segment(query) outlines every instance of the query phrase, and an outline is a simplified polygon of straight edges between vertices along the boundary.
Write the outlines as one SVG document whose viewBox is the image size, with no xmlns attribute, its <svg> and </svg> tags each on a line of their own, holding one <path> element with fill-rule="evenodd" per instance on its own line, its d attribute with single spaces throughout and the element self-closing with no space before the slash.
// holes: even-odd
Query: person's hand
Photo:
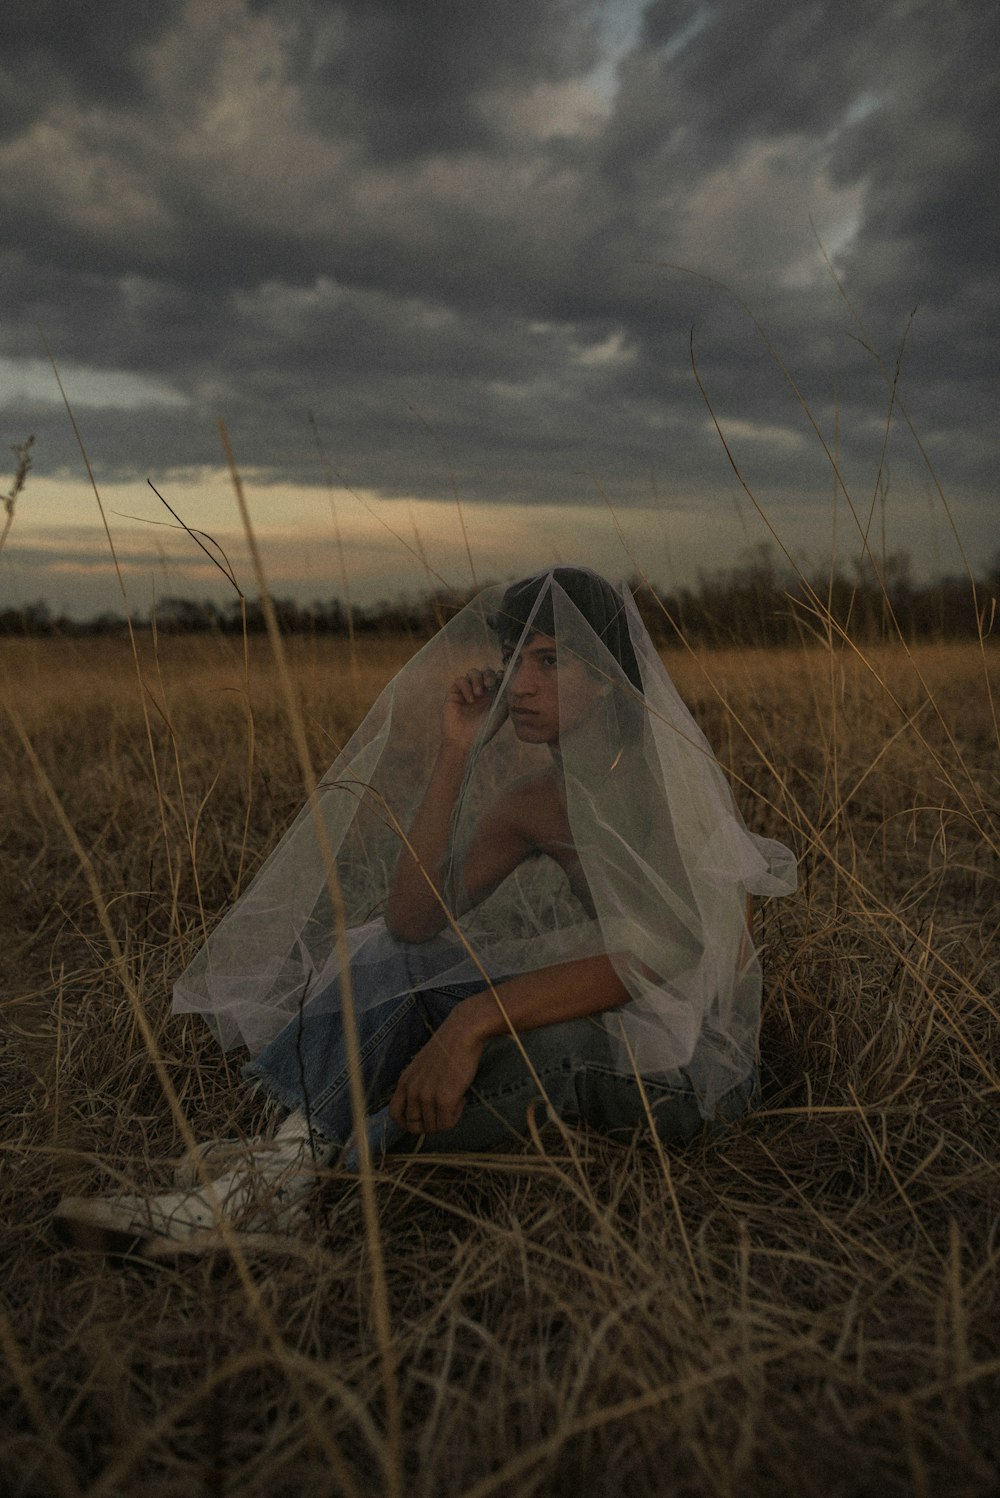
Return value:
<svg viewBox="0 0 1000 1498">
<path fill-rule="evenodd" d="M 395 1123 L 409 1133 L 437 1133 L 457 1125 L 464 1109 L 466 1095 L 477 1070 L 484 1042 L 466 1031 L 458 1024 L 450 1025 L 447 1019 L 402 1072 L 389 1105 L 389 1113 Z"/>
<path fill-rule="evenodd" d="M 491 668 L 471 668 L 451 684 L 445 699 L 442 714 L 442 743 L 469 752 L 485 717 L 492 707 L 503 676 Z M 506 707 L 496 712 L 487 741 L 492 738 L 506 720 Z"/>
</svg>

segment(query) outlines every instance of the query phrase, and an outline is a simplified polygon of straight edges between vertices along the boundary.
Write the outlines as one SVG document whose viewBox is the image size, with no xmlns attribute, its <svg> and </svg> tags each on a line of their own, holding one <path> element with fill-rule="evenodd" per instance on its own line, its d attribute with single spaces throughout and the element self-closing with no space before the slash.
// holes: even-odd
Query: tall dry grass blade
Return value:
<svg viewBox="0 0 1000 1498">
<path fill-rule="evenodd" d="M 201 1161 L 196 1141 L 146 1014 L 140 994 L 131 978 L 122 948 L 111 922 L 107 904 L 91 858 L 83 846 L 23 726 L 8 707 L 8 714 L 37 780 L 80 864 L 122 991 L 126 994 L 137 1029 L 177 1128 L 192 1158 Z M 280 1362 L 286 1352 L 283 1339 L 252 1275 L 237 1232 L 220 1211 L 215 1224 L 235 1265 L 249 1305 L 269 1343 L 273 1354 Z M 341 1453 L 326 1432 L 318 1413 L 305 1396 L 304 1411 L 314 1436 L 346 1493 L 358 1498 L 358 1492 Z M 208 1166 L 201 1162 L 203 1184 L 208 1185 L 210 1180 Z"/>
<path fill-rule="evenodd" d="M 439 448 L 448 469 L 450 484 L 465 548 L 472 584 L 477 591 L 479 586 L 460 497 L 453 463 L 443 439 L 430 422 L 412 402 L 407 402 L 408 408 L 412 411 Z"/>
<path fill-rule="evenodd" d="M 209 533 L 190 526 L 171 505 L 151 481 L 147 477 L 147 485 L 177 522 L 178 527 L 186 532 L 214 566 L 219 570 L 241 599 L 245 596 L 238 583 L 233 565 L 221 544 Z M 210 543 L 220 555 L 216 556 L 206 543 Z"/>
<path fill-rule="evenodd" d="M 980 607 L 975 575 L 951 506 L 946 495 L 935 466 L 903 401 L 898 399 L 899 410 L 931 481 L 958 549 L 969 585 L 976 613 L 984 683 L 991 709 L 995 741 L 1000 751 L 1000 719 L 985 654 L 985 611 Z M 862 333 L 861 344 L 874 360 L 883 379 L 887 381 L 889 377 L 882 357 L 875 342 L 847 291 L 810 216 L 810 226 L 835 287 L 849 314 Z M 990 616 L 991 627 L 996 608 L 994 599 Z"/>
<path fill-rule="evenodd" d="M 844 649 L 832 665 L 813 651 L 684 652 L 670 666 L 711 740 L 725 734 L 732 778 L 783 802 L 738 718 L 789 781 L 787 806 L 750 805 L 755 830 L 780 836 L 787 819 L 822 828 L 835 801 L 827 762 L 836 747 L 840 786 L 860 788 L 808 859 L 801 895 L 767 911 L 762 1109 L 718 1140 L 669 1155 L 670 1175 L 706 1295 L 699 1301 L 656 1149 L 609 1144 L 588 1131 L 570 1132 L 598 1207 L 595 1214 L 561 1145 L 497 1156 L 389 1155 L 375 1177 L 394 1322 L 407 1486 L 416 1492 L 591 1490 L 596 1482 L 634 1492 L 822 1494 L 865 1477 L 891 1498 L 906 1498 L 919 1471 L 928 1492 L 992 1493 L 998 1473 L 992 1415 L 1000 1394 L 996 934 L 987 836 L 961 811 L 919 738 L 896 730 L 924 699 L 903 651 L 891 644 L 872 650 L 871 665 L 904 708 L 898 719 L 868 667 Z M 66 1171 L 105 1170 L 131 1190 L 177 1133 L 107 950 L 79 865 L 6 718 L 0 724 L 0 837 L 10 862 L 3 1012 L 11 1042 L 0 1048 L 0 1086 L 7 1100 L 3 1243 L 22 1294 L 7 1311 L 37 1391 L 74 1473 L 99 1498 L 138 1488 L 152 1498 L 239 1482 L 247 1497 L 342 1487 L 310 1423 L 312 1409 L 361 1492 L 385 1490 L 384 1386 L 370 1313 L 371 1273 L 355 1181 L 335 1177 L 314 1237 L 249 1265 L 284 1345 L 274 1353 L 234 1266 L 193 1261 L 109 1274 L 102 1264 L 50 1252 L 39 1235 Z M 143 728 L 128 649 L 112 641 L 0 641 L 5 687 L 96 868 L 134 987 L 159 994 L 182 950 L 177 934 L 146 918 L 158 809 L 151 780 L 135 781 L 105 727 L 120 724 L 126 756 Z M 239 832 L 239 767 L 223 763 L 230 727 L 227 645 L 159 637 L 170 717 L 181 743 L 209 915 L 228 898 L 228 852 Z M 199 1024 L 158 1020 L 143 999 L 186 1116 L 197 1106 L 218 1135 L 257 1133 L 259 1109 Z M 917 646 L 921 671 L 955 722 L 968 762 L 985 787 L 994 771 L 990 718 L 974 646 Z M 265 855 L 300 793 L 301 775 L 283 713 L 258 714 L 260 765 L 277 813 L 253 828 L 253 855 Z M 336 714 L 348 666 L 345 640 L 304 655 L 286 640 L 289 668 L 309 724 L 332 722 L 343 741 L 357 724 Z M 405 640 L 358 640 L 365 692 L 374 697 L 414 647 Z M 36 1473 L 28 1498 L 54 1491 L 34 1424 L 22 1413 L 6 1469 Z M 952 755 L 924 705 L 919 722 L 947 764 Z M 222 770 L 212 818 L 194 812 Z M 9 1367 L 0 1398 L 26 1410 Z M 836 885 L 831 849 L 852 875 Z M 879 1144 L 873 1149 L 850 1086 Z"/>
<path fill-rule="evenodd" d="M 307 741 L 301 709 L 293 687 L 285 651 L 240 476 L 225 424 L 220 418 L 218 428 L 249 549 L 288 722 L 295 745 L 303 787 L 313 819 L 335 920 L 336 946 L 340 961 L 341 1009 L 348 1062 L 350 1093 L 357 1151 L 365 1237 L 371 1262 L 372 1298 L 386 1410 L 385 1484 L 389 1498 L 401 1498 L 403 1489 L 401 1413 L 397 1381 L 396 1360 L 378 1210 L 374 1192 L 370 1147 L 365 1123 L 367 1108 L 361 1074 L 360 1049 L 347 943 L 347 925 L 343 898 L 334 858 L 320 808 L 317 781 Z"/>
<path fill-rule="evenodd" d="M 243 671 L 243 695 L 247 732 L 246 763 L 246 790 L 243 823 L 233 897 L 238 899 L 245 869 L 251 821 L 254 807 L 255 724 L 250 685 L 249 645 L 246 597 L 238 582 L 234 568 L 222 546 L 209 533 L 191 528 L 147 478 L 147 484 L 179 525 L 195 542 L 213 564 L 223 575 L 235 591 L 240 609 Z M 222 557 L 221 561 L 207 547 L 208 541 Z"/>
<path fill-rule="evenodd" d="M 183 824 L 185 843 L 188 854 L 203 940 L 208 936 L 208 927 L 199 874 L 195 842 L 195 832 L 188 813 L 188 799 L 181 756 L 179 739 L 169 712 L 168 694 L 161 667 L 158 631 L 155 626 L 155 615 L 154 611 L 152 633 L 153 654 L 162 703 L 155 703 L 168 735 L 171 746 L 181 819 Z"/>
<path fill-rule="evenodd" d="M 499 1011 L 509 1035 L 517 1049 L 538 1092 L 538 1097 L 549 1109 L 551 1123 L 559 1133 L 576 1172 L 580 1188 L 596 1214 L 601 1216 L 585 1169 L 573 1145 L 571 1133 L 552 1105 L 543 1081 L 530 1057 L 490 974 L 460 926 L 448 897 L 416 851 L 407 833 L 391 808 L 382 796 L 372 793 L 372 799 L 381 806 L 385 822 L 391 826 L 414 863 L 440 908 L 451 931 L 474 964 Z M 533 1118 L 529 1116 L 529 1129 L 539 1154 L 545 1153 Z"/>
<path fill-rule="evenodd" d="M 6 495 L 0 496 L 5 512 L 4 528 L 0 532 L 0 553 L 4 548 L 13 523 L 17 500 L 24 488 L 32 463 L 31 450 L 35 440 L 34 435 L 30 435 L 23 444 L 14 445 L 11 449 L 17 459 L 17 464 L 13 481 Z"/>
<path fill-rule="evenodd" d="M 334 532 L 341 581 L 347 618 L 349 648 L 352 678 L 356 693 L 358 682 L 358 664 L 355 631 L 354 614 L 342 535 L 336 503 L 334 478 L 335 474 L 312 411 L 308 411 L 307 416 L 326 481 L 328 501 Z"/>
<path fill-rule="evenodd" d="M 343 475 L 338 473 L 337 477 L 342 487 L 360 504 L 367 514 L 392 535 L 408 553 L 424 566 L 424 563 L 419 553 L 363 496 L 360 492 L 347 482 Z M 451 592 L 457 592 L 454 586 L 435 569 L 431 568 L 431 573 L 441 586 Z"/>
<path fill-rule="evenodd" d="M 721 281 L 683 266 L 662 262 L 667 267 L 681 272 L 716 288 L 733 301 L 749 319 L 772 359 L 780 370 L 816 437 L 831 468 L 837 488 L 843 494 L 862 543 L 862 555 L 867 558 L 878 576 L 877 562 L 870 547 L 867 528 L 863 523 L 844 479 L 838 462 L 799 386 L 761 321 L 746 302 Z M 935 484 L 959 545 L 969 579 L 976 614 L 986 688 L 991 707 L 995 739 L 1000 749 L 1000 723 L 983 647 L 983 613 L 980 609 L 975 581 L 943 490 L 912 422 L 900 403 L 904 417 Z M 816 603 L 814 591 L 743 478 L 727 444 L 695 364 L 692 329 L 691 340 L 691 359 L 696 381 L 738 480 L 767 526 L 780 550 Z M 877 360 L 884 379 L 892 385 L 880 356 L 871 344 L 865 342 L 864 346 Z M 897 629 L 897 636 L 912 661 L 912 655 L 902 631 Z"/>
<path fill-rule="evenodd" d="M 29 1417 L 43 1442 L 48 1466 L 54 1486 L 65 1498 L 79 1498 L 80 1491 L 58 1436 L 9 1321 L 5 1305 L 0 1301 L 0 1350 L 13 1375 Z"/>
<path fill-rule="evenodd" d="M 723 432 L 712 403 L 698 372 L 692 340 L 691 359 L 694 376 L 729 462 L 738 480 L 794 570 L 812 605 L 820 613 L 823 609 L 822 602 L 779 536 L 776 529 L 745 479 Z M 893 613 L 892 616 L 896 636 L 917 674 L 952 749 L 970 787 L 975 791 L 975 783 L 964 761 L 962 752 L 927 683 L 920 674 L 911 649 Z M 970 805 L 947 768 L 925 739 L 925 746 L 937 758 L 941 772 L 948 780 L 949 785 L 965 803 L 971 817 L 984 810 L 981 801 L 978 806 Z M 869 658 L 838 624 L 837 635 L 865 661 Z M 865 537 L 865 548 L 880 583 L 884 600 L 888 598 L 884 583 Z M 890 697 L 889 688 L 880 682 Z"/>
<path fill-rule="evenodd" d="M 433 571 L 430 565 L 424 540 L 420 533 L 412 501 L 408 501 L 408 510 L 415 548 L 423 567 L 435 623 L 435 628 L 440 630 L 445 622 L 445 616 L 440 603 L 437 590 L 433 587 Z"/>
<path fill-rule="evenodd" d="M 145 703 L 146 687 L 143 677 L 126 585 L 100 493 L 86 447 L 74 413 L 68 400 L 52 350 L 43 334 L 43 340 L 58 388 L 88 475 L 111 556 L 117 582 L 122 599 L 137 683 L 142 697 L 144 722 L 150 763 L 160 808 L 164 854 L 170 884 L 176 888 L 171 861 L 171 851 L 165 811 L 165 805 L 151 725 Z M 170 915 L 176 929 L 179 924 L 179 914 L 175 906 Z"/>
<path fill-rule="evenodd" d="M 672 1208 L 699 1299 L 704 1305 L 705 1291 L 703 1280 L 696 1261 L 676 1190 L 668 1156 L 655 1125 L 646 1087 L 638 1068 L 633 1048 L 629 1040 L 625 1023 L 620 1023 L 620 1034 L 629 1058 L 637 1084 L 650 1136 L 654 1146 L 667 1187 Z"/>
</svg>

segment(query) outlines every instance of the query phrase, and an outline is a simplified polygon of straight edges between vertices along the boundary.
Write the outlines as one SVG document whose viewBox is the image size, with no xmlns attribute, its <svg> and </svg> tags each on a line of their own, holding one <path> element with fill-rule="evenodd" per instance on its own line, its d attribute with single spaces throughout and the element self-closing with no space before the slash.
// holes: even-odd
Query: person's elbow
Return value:
<svg viewBox="0 0 1000 1498">
<path fill-rule="evenodd" d="M 440 932 L 444 923 L 444 918 L 435 919 L 433 914 L 424 915 L 395 908 L 390 900 L 385 913 L 385 923 L 390 936 L 398 942 L 409 944 L 418 944 L 430 940 Z"/>
</svg>

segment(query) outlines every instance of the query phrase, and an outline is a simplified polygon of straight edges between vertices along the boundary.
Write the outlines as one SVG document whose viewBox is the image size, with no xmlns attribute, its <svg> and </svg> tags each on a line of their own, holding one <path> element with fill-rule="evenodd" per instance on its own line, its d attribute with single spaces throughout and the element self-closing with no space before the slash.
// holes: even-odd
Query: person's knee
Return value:
<svg viewBox="0 0 1000 1498">
<path fill-rule="evenodd" d="M 622 1073 L 604 1066 L 592 1066 L 581 1071 L 576 1080 L 580 1116 L 595 1129 L 619 1141 L 629 1140 L 639 1131 L 649 1135 L 654 1132 L 662 1142 L 674 1145 L 686 1145 L 700 1132 L 703 1122 L 697 1098 L 693 1091 Z"/>
</svg>

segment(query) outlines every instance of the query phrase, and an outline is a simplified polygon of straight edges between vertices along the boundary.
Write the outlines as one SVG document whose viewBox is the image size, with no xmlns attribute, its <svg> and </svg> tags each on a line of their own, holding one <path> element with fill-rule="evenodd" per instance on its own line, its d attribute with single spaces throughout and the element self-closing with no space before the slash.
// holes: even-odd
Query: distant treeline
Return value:
<svg viewBox="0 0 1000 1498">
<path fill-rule="evenodd" d="M 956 639 L 990 632 L 1000 588 L 1000 560 L 973 585 L 967 576 L 944 576 L 928 582 L 913 582 L 908 556 L 897 552 L 878 564 L 864 564 L 854 574 L 816 571 L 804 579 L 762 548 L 748 562 L 701 576 L 695 586 L 664 591 L 630 580 L 641 614 L 655 641 L 666 644 L 680 635 L 692 643 L 715 645 L 785 645 L 842 632 L 868 643 L 901 635 L 907 639 Z M 348 609 L 339 598 L 302 605 L 290 599 L 274 598 L 274 607 L 282 633 L 339 636 L 403 635 L 425 640 L 474 595 L 473 589 L 463 593 L 441 591 Z M 171 634 L 266 632 L 265 614 L 259 599 L 235 599 L 223 605 L 167 595 L 156 604 L 155 616 L 133 615 L 133 628 Z M 109 611 L 83 621 L 53 614 L 43 601 L 0 611 L 0 636 L 75 637 L 125 633 L 125 617 Z"/>
</svg>

